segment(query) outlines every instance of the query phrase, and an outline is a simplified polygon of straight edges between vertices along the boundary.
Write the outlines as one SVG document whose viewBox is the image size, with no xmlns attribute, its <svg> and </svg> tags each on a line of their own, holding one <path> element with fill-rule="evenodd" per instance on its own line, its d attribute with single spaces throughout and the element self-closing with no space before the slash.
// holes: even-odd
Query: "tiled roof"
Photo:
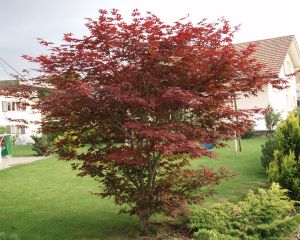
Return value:
<svg viewBox="0 0 300 240">
<path fill-rule="evenodd" d="M 294 35 L 289 35 L 291 36 L 286 36 L 280 37 L 261 40 L 236 44 L 235 43 L 235 47 L 239 50 L 245 49 L 249 44 L 255 44 L 256 46 L 256 50 L 253 54 L 252 56 L 256 58 L 258 62 L 262 63 L 263 64 L 275 73 L 278 74 L 287 54 L 292 42 L 293 41 L 295 37 Z"/>
<path fill-rule="evenodd" d="M 0 80 L 0 88 L 7 87 L 12 87 L 17 86 L 21 83 L 20 82 L 19 80 Z"/>
</svg>

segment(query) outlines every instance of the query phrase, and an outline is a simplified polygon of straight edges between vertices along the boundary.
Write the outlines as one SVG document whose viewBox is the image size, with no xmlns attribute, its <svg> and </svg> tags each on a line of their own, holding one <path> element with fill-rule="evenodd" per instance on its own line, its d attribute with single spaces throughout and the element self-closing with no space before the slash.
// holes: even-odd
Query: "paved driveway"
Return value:
<svg viewBox="0 0 300 240">
<path fill-rule="evenodd" d="M 38 157 L 15 157 L 8 159 L 2 159 L 2 163 L 0 163 L 0 170 L 7 168 L 9 168 L 20 164 L 24 164 L 39 160 L 42 160 L 46 158 L 47 157 L 40 156 L 36 156 Z"/>
</svg>

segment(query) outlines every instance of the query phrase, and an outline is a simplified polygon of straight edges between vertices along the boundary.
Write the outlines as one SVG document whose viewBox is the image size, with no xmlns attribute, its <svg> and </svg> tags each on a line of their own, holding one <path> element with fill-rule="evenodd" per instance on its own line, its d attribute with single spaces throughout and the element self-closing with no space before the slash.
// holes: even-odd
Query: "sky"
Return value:
<svg viewBox="0 0 300 240">
<path fill-rule="evenodd" d="M 64 33 L 72 33 L 76 36 L 81 36 L 87 33 L 84 25 L 86 21 L 84 18 L 97 18 L 99 9 L 109 9 L 114 8 L 119 9 L 125 19 L 129 19 L 130 14 L 133 9 L 137 8 L 142 12 L 151 11 L 163 20 L 170 24 L 179 19 L 188 15 L 192 22 L 197 22 L 207 17 L 208 21 L 213 21 L 221 17 L 224 17 L 229 20 L 232 26 L 241 25 L 240 30 L 234 38 L 234 42 L 243 42 L 289 35 L 295 35 L 300 45 L 300 0 L 179 0 L 85 0 L 0 0 L 0 80 L 4 80 L 11 79 L 10 74 L 14 72 L 3 60 L 18 72 L 33 67 L 20 57 L 24 54 L 35 56 L 45 52 L 45 49 L 38 45 L 36 38 L 42 38 L 60 45 Z"/>
</svg>

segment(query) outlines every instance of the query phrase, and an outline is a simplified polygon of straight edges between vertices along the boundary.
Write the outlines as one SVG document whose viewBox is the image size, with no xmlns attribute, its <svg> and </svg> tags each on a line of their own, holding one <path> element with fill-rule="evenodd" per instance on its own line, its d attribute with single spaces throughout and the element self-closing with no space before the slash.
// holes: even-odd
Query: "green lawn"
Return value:
<svg viewBox="0 0 300 240">
<path fill-rule="evenodd" d="M 110 199 L 101 199 L 89 193 L 97 191 L 96 183 L 91 178 L 77 178 L 67 162 L 58 161 L 54 158 L 49 159 L 0 171 L 0 232 L 17 233 L 20 240 L 83 240 L 110 239 L 114 240 L 125 239 L 133 239 L 137 234 L 137 218 L 129 216 L 117 214 L 117 209 Z M 194 161 L 192 166 L 196 167 L 200 164 L 208 164 L 213 167 L 224 166 L 240 173 L 240 176 L 224 183 L 217 188 L 221 193 L 208 201 L 222 201 L 226 199 L 238 199 L 245 194 L 248 190 L 266 185 L 266 177 L 261 167 L 259 158 L 261 145 L 264 140 L 244 140 L 243 144 L 245 149 L 239 156 L 237 160 L 234 160 L 233 149 L 217 150 L 220 157 L 218 161 L 207 159 Z"/>
<path fill-rule="evenodd" d="M 36 152 L 32 150 L 32 145 L 30 144 L 26 145 L 12 145 L 12 153 L 14 157 L 23 157 L 32 156 L 36 156 Z"/>
<path fill-rule="evenodd" d="M 211 159 L 200 160 L 193 162 L 193 166 L 196 167 L 200 165 L 205 165 L 209 166 L 213 168 L 218 168 L 222 166 L 230 170 L 235 173 L 240 174 L 228 181 L 224 182 L 217 187 L 218 194 L 212 197 L 211 202 L 217 202 L 215 201 L 221 202 L 227 200 L 234 200 L 232 201 L 241 200 L 245 196 L 250 188 L 254 190 L 258 188 L 262 188 L 267 187 L 267 179 L 265 171 L 261 165 L 260 157 L 261 153 L 261 145 L 266 141 L 263 139 L 248 139 L 246 140 L 242 140 L 242 152 L 238 154 L 237 159 L 235 159 L 234 154 L 234 147 L 233 143 L 230 143 L 230 148 L 224 149 L 220 149 L 216 150 L 219 157 L 215 160 Z"/>
</svg>

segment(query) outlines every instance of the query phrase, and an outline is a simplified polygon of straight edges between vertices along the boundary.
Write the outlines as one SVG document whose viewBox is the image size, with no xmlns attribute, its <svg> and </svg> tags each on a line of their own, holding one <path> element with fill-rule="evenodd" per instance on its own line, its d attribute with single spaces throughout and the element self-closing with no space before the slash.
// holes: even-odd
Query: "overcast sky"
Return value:
<svg viewBox="0 0 300 240">
<path fill-rule="evenodd" d="M 45 50 L 37 44 L 36 38 L 40 37 L 48 41 L 60 44 L 63 34 L 71 32 L 78 36 L 85 34 L 84 18 L 88 17 L 95 18 L 98 16 L 98 9 L 103 8 L 109 9 L 116 8 L 120 10 L 122 14 L 128 17 L 132 9 L 137 8 L 143 11 L 151 11 L 167 22 L 171 23 L 180 18 L 189 14 L 192 21 L 196 22 L 204 18 L 206 18 L 211 21 L 224 17 L 234 25 L 241 25 L 241 29 L 235 38 L 235 42 L 242 42 L 289 35 L 295 35 L 300 45 L 300 0 L 295 0 L 66 0 L 0 0 L 0 58 L 7 62 L 17 70 L 20 71 L 30 66 L 21 58 L 22 53 L 35 56 Z M 13 73 L 11 69 L 2 63 L 0 66 L 0 80 L 11 79 L 6 72 Z"/>
</svg>

